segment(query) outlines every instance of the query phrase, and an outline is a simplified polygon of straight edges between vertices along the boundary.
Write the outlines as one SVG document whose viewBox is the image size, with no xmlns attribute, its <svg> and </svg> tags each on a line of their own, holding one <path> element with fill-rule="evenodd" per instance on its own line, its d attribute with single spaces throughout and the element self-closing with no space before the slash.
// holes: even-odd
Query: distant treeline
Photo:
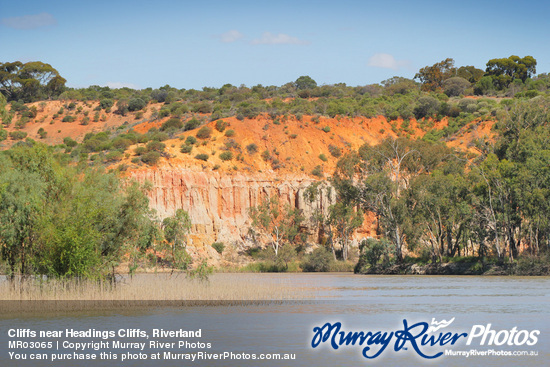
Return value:
<svg viewBox="0 0 550 367">
<path fill-rule="evenodd" d="M 264 86 L 260 84 L 251 87 L 226 84 L 219 88 L 205 87 L 201 90 L 174 88 L 168 85 L 157 89 L 150 88 L 135 90 L 128 88 L 112 89 L 108 87 L 92 86 L 87 88 L 75 89 L 65 87 L 65 81 L 51 65 L 38 62 L 27 63 L 15 62 L 0 63 L 0 90 L 8 101 L 31 102 L 48 99 L 75 100 L 85 101 L 100 100 L 102 109 L 114 108 L 120 114 L 142 110 L 150 101 L 168 104 L 159 114 L 168 113 L 180 116 L 188 112 L 210 114 L 213 120 L 226 117 L 252 118 L 263 112 L 274 116 L 288 114 L 298 115 L 302 114 L 329 116 L 362 116 L 371 117 L 382 115 L 390 119 L 400 118 L 404 119 L 430 117 L 456 117 L 463 113 L 477 113 L 477 116 L 495 114 L 496 104 L 484 101 L 482 105 L 455 101 L 449 101 L 449 97 L 467 96 L 471 95 L 528 98 L 547 93 L 550 87 L 550 77 L 546 74 L 536 75 L 536 60 L 530 56 L 523 57 L 511 56 L 507 58 L 489 60 L 485 71 L 471 66 L 454 67 L 454 60 L 449 58 L 433 65 L 424 67 L 411 79 L 396 76 L 378 84 L 350 87 L 342 83 L 331 85 L 319 85 L 310 76 L 301 76 L 295 81 L 279 86 Z M 293 99 L 287 103 L 282 101 Z"/>
</svg>

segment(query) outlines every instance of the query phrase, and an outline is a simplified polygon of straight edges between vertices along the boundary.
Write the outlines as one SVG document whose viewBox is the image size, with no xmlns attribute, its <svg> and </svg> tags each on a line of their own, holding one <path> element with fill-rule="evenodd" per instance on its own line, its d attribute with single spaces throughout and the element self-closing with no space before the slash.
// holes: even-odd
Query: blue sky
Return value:
<svg viewBox="0 0 550 367">
<path fill-rule="evenodd" d="M 550 72 L 550 50 L 548 46 L 550 2 L 534 1 L 521 5 L 516 1 L 395 1 L 346 0 L 334 1 L 246 1 L 232 0 L 178 1 L 168 0 L 54 1 L 40 0 L 12 1 L 0 0 L 0 61 L 44 61 L 56 68 L 72 87 L 86 87 L 90 85 L 128 86 L 136 88 L 159 87 L 167 84 L 179 88 L 219 87 L 227 83 L 235 85 L 281 85 L 308 74 L 320 84 L 345 83 L 352 86 L 376 83 L 396 75 L 412 78 L 419 68 L 452 57 L 456 66 L 471 65 L 484 69 L 487 61 L 493 58 L 530 55 L 538 59 L 537 72 Z"/>
</svg>

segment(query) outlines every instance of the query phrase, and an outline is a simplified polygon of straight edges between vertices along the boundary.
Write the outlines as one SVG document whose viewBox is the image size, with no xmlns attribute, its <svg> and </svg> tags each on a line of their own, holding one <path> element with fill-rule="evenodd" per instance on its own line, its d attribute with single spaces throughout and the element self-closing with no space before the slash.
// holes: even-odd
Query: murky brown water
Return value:
<svg viewBox="0 0 550 367">
<path fill-rule="evenodd" d="M 0 366 L 252 366 L 355 366 L 359 365 L 408 366 L 436 365 L 443 366 L 550 366 L 550 278 L 546 277 L 362 276 L 346 274 L 220 274 L 216 277 L 234 278 L 237 282 L 241 276 L 258 285 L 284 284 L 290 287 L 298 300 L 285 303 L 246 304 L 229 306 L 161 307 L 145 310 L 96 311 L 26 316 L 14 314 L 0 320 Z M 176 330 L 202 330 L 201 338 L 190 338 L 185 341 L 211 343 L 211 349 L 156 349 L 149 346 L 150 338 L 114 338 L 126 342 L 146 342 L 146 347 L 143 352 L 149 355 L 156 352 L 193 353 L 200 351 L 211 353 L 229 352 L 250 354 L 273 353 L 288 353 L 296 355 L 296 359 L 287 361 L 260 360 L 216 360 L 188 361 L 166 360 L 135 360 L 124 362 L 110 360 L 94 361 L 27 361 L 9 359 L 8 342 L 8 329 L 27 329 L 39 330 L 100 330 L 139 329 L 151 335 L 153 329 Z M 480 338 L 474 339 L 471 345 L 467 346 L 465 337 L 452 346 L 440 347 L 423 347 L 422 351 L 431 355 L 443 350 L 468 351 L 474 348 L 478 351 L 513 352 L 517 351 L 538 352 L 538 356 L 483 356 L 471 357 L 442 356 L 431 361 L 419 357 L 410 344 L 396 353 L 393 341 L 376 359 L 368 360 L 361 355 L 364 346 L 343 346 L 336 350 L 327 345 L 311 348 L 314 327 L 330 323 L 341 322 L 344 331 L 392 331 L 403 330 L 403 319 L 409 324 L 454 319 L 448 328 L 440 331 L 471 334 L 472 326 L 491 324 L 492 330 L 540 331 L 536 345 L 528 346 L 500 345 L 480 345 Z M 122 353 L 127 349 L 118 349 L 110 347 L 105 352 Z M 176 342 L 182 338 L 162 338 L 163 342 Z M 58 353 L 68 353 L 72 351 L 61 349 Z M 49 339 L 61 342 L 67 338 Z M 100 353 L 89 349 L 84 353 Z M 82 338 L 78 342 L 94 340 Z M 380 348 L 374 344 L 372 350 Z"/>
</svg>

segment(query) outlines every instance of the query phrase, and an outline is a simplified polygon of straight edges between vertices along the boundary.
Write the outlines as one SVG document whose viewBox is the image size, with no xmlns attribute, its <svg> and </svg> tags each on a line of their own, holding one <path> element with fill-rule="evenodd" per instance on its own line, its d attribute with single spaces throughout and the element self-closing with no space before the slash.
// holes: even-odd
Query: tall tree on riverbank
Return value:
<svg viewBox="0 0 550 367">
<path fill-rule="evenodd" d="M 252 229 L 260 231 L 264 235 L 268 236 L 276 256 L 278 256 L 280 248 L 285 244 L 293 243 L 298 239 L 300 232 L 300 227 L 304 219 L 300 210 L 296 208 L 292 208 L 287 204 L 281 208 L 276 196 L 264 200 L 260 205 L 250 208 L 250 216 L 252 220 Z"/>
</svg>

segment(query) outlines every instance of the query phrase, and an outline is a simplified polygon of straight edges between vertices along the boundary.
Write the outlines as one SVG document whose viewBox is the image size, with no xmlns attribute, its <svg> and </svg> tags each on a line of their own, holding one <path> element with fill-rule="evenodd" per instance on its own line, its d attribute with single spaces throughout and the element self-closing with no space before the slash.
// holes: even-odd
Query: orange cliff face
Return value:
<svg viewBox="0 0 550 367">
<path fill-rule="evenodd" d="M 183 169 L 163 167 L 157 169 L 134 171 L 128 176 L 141 183 L 148 181 L 153 185 L 149 194 L 151 207 L 156 210 L 160 219 L 173 215 L 177 209 L 181 208 L 189 212 L 192 222 L 192 230 L 188 250 L 193 257 L 219 258 L 219 256 L 210 245 L 215 242 L 222 242 L 235 248 L 243 249 L 254 244 L 249 236 L 251 221 L 249 214 L 250 208 L 261 204 L 266 198 L 277 197 L 282 206 L 287 204 L 294 208 L 301 209 L 307 219 L 317 210 L 326 213 L 328 207 L 335 202 L 335 192 L 322 191 L 311 204 L 304 196 L 304 190 L 315 180 L 305 175 L 289 175 L 273 177 L 272 175 L 259 173 L 249 174 L 225 174 L 213 171 L 194 171 Z M 313 225 L 309 224 L 308 229 L 311 235 L 315 236 Z"/>
<path fill-rule="evenodd" d="M 113 163 L 113 167 L 123 164 L 127 165 L 126 176 L 142 183 L 148 181 L 153 185 L 149 194 L 151 207 L 156 210 L 160 219 L 173 215 L 180 208 L 189 212 L 193 225 L 188 250 L 194 258 L 206 258 L 215 263 L 220 261 L 220 256 L 210 245 L 215 242 L 221 242 L 241 252 L 253 243 L 248 236 L 251 221 L 248 213 L 251 207 L 259 205 L 266 197 L 278 197 L 281 205 L 288 204 L 302 210 L 308 219 L 315 210 L 320 210 L 326 215 L 328 207 L 336 202 L 335 193 L 326 190 L 311 204 L 304 197 L 304 190 L 312 183 L 333 174 L 338 161 L 338 156 L 357 149 L 364 144 L 377 144 L 386 138 L 401 135 L 420 138 L 431 128 L 442 129 L 447 126 L 447 120 L 420 123 L 412 118 L 406 125 L 403 120 L 389 121 L 385 118 L 303 116 L 299 119 L 294 116 L 281 116 L 275 121 L 266 114 L 262 114 L 252 119 L 223 118 L 227 126 L 224 131 L 216 130 L 216 120 L 206 123 L 211 129 L 211 136 L 206 139 L 199 139 L 190 153 L 181 153 L 180 148 L 188 136 L 196 136 L 198 129 L 177 133 L 173 138 L 163 142 L 166 146 L 164 155 L 155 166 L 131 163 L 133 159 L 140 160 L 134 150 L 140 144 L 129 147 L 121 161 Z M 72 122 L 64 122 L 59 112 L 64 103 L 57 101 L 33 103 L 37 110 L 37 117 L 22 126 L 16 126 L 15 120 L 7 129 L 27 132 L 29 137 L 50 144 L 59 144 L 68 136 L 81 143 L 86 133 L 109 130 L 125 132 L 130 129 L 143 134 L 151 128 L 159 128 L 169 117 L 158 119 L 153 114 L 161 108 L 161 104 L 150 104 L 142 114 L 134 113 L 123 116 L 96 110 L 100 102 L 76 102 L 75 110 L 68 112 L 77 118 Z M 493 122 L 475 121 L 461 129 L 447 144 L 466 151 L 471 148 L 471 142 L 482 136 L 490 136 Z M 367 215 L 364 225 L 355 233 L 355 240 L 375 235 L 376 219 Z M 314 224 L 310 223 L 307 228 L 313 242 L 317 241 Z M 221 160 L 220 153 L 231 151 L 234 158 Z M 209 158 L 205 161 L 196 158 L 196 154 L 206 154 Z M 4 147 L 10 147 L 15 141 L 9 139 L 3 142 Z M 43 138 L 38 135 L 40 128 L 47 133 Z M 207 115 L 197 116 L 202 120 L 211 120 Z M 312 175 L 318 167 L 321 172 L 316 176 Z M 193 116 L 189 115 L 182 119 L 187 122 Z M 254 152 L 248 148 L 255 144 Z"/>
</svg>

